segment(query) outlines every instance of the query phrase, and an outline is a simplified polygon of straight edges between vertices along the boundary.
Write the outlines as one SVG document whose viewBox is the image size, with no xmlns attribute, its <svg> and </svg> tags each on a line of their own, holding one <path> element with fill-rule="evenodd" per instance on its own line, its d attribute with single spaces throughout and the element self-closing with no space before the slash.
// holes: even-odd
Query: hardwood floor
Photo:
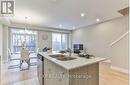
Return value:
<svg viewBox="0 0 130 85">
<path fill-rule="evenodd" d="M 21 70 L 18 68 L 12 69 L 8 69 L 8 64 L 7 63 L 2 65 L 1 74 L 1 78 L 2 76 L 1 80 L 1 84 L 0 85 L 28 85 L 30 84 L 18 84 L 20 83 L 32 81 L 32 80 L 37 79 L 37 66 L 32 66 L 31 65 L 30 70 L 19 71 Z M 29 85 L 36 85 L 34 84 L 30 83 L 32 84 Z"/>
<path fill-rule="evenodd" d="M 37 67 L 35 66 L 33 66 L 29 69 L 31 70 L 19 71 L 19 69 L 7 69 L 7 64 L 3 64 L 2 67 L 2 80 L 0 85 L 39 85 L 37 77 Z M 100 74 L 99 73 L 100 78 L 99 78 L 100 80 L 99 85 L 128 85 L 128 74 L 123 73 L 115 71 L 110 69 L 110 64 L 106 63 L 100 63 L 100 72 L 99 70 Z"/>
<path fill-rule="evenodd" d="M 110 69 L 110 64 L 106 63 L 100 63 L 100 69 L 99 73 L 100 72 L 99 74 L 100 78 L 99 79 L 100 83 L 99 81 L 100 84 L 98 85 L 128 85 L 128 76 L 129 78 L 128 74 L 123 73 Z"/>
</svg>

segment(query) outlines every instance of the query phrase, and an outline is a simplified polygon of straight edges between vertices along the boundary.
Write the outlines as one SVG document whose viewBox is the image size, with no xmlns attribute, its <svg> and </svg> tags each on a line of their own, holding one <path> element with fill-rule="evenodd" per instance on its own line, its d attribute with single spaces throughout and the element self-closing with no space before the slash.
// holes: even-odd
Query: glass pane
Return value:
<svg viewBox="0 0 130 85">
<path fill-rule="evenodd" d="M 67 42 L 68 38 L 67 40 L 67 34 L 62 34 L 62 49 L 67 49 L 67 48 L 68 40 Z"/>
<path fill-rule="evenodd" d="M 26 45 L 28 48 L 30 52 L 35 52 L 36 44 L 35 40 L 35 36 L 33 35 L 27 35 L 26 38 Z"/>
<path fill-rule="evenodd" d="M 67 34 L 55 33 L 53 33 L 52 36 L 52 48 L 55 50 L 60 50 L 67 49 L 68 43 Z"/>
<path fill-rule="evenodd" d="M 55 50 L 60 50 L 61 48 L 61 34 L 57 33 L 53 33 L 52 36 L 52 48 Z"/>
<path fill-rule="evenodd" d="M 12 42 L 13 52 L 16 53 L 20 53 L 21 51 L 22 44 L 25 43 L 30 52 L 35 52 L 36 48 L 36 36 L 37 32 L 35 31 L 25 30 L 13 29 L 11 30 L 12 34 Z"/>
</svg>

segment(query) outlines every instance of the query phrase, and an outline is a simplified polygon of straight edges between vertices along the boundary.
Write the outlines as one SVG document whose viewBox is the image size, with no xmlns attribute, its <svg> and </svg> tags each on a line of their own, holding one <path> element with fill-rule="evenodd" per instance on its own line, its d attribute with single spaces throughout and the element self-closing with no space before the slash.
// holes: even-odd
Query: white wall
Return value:
<svg viewBox="0 0 130 85">
<path fill-rule="evenodd" d="M 112 49 L 110 45 L 113 42 L 122 35 L 128 31 L 128 16 L 123 16 L 125 17 L 122 17 L 115 19 L 105 22 L 99 24 L 91 25 L 93 26 L 83 27 L 78 29 L 72 32 L 72 42 L 75 43 L 83 43 L 88 50 L 89 53 L 92 54 L 93 54 L 100 57 L 114 57 L 116 56 L 111 56 L 111 49 Z M 128 65 L 126 65 L 127 64 L 128 60 L 127 62 L 128 57 L 128 56 L 124 55 L 126 56 L 123 56 L 123 57 L 126 62 L 124 62 L 125 64 L 125 68 L 127 67 L 128 69 Z M 117 62 L 121 60 L 122 58 L 119 58 L 122 57 L 122 55 L 115 60 L 112 60 L 112 62 L 114 62 L 119 63 Z M 121 66 L 117 66 L 119 65 L 117 64 L 116 63 L 117 67 L 119 67 Z M 124 49 L 126 49 L 125 47 Z M 122 54 L 124 54 L 123 52 Z M 120 54 L 120 51 L 119 52 Z"/>
<path fill-rule="evenodd" d="M 2 36 L 3 32 L 3 28 L 1 24 L 0 25 L 0 56 L 3 56 L 3 51 L 1 50 L 3 50 L 2 46 L 3 48 L 2 43 L 3 45 L 2 39 L 3 41 L 3 34 Z"/>
<path fill-rule="evenodd" d="M 2 43 L 3 38 L 3 34 L 2 36 L 3 32 L 3 27 L 1 23 L 0 25 L 0 70 L 1 68 L 1 61 L 3 54 L 3 50 L 2 52 L 3 49 L 3 45 L 2 47 L 3 41 Z M 1 82 L 1 69 L 0 71 L 0 84 Z"/>
<path fill-rule="evenodd" d="M 48 47 L 52 48 L 52 33 L 54 32 L 48 31 L 38 31 L 38 47 L 41 52 L 44 47 Z M 68 41 L 69 39 L 68 46 L 70 49 L 71 47 L 72 42 L 71 39 L 72 41 L 71 35 L 72 34 L 68 34 L 68 39 L 69 37 Z M 43 39 L 43 36 L 46 35 L 48 36 L 48 39 L 46 40 Z"/>
<path fill-rule="evenodd" d="M 43 48 L 46 47 L 52 47 L 52 32 L 42 31 L 38 31 L 38 47 L 41 52 Z M 48 39 L 46 40 L 43 39 L 43 36 L 46 35 L 48 36 Z"/>
<path fill-rule="evenodd" d="M 1 26 L 0 24 L 0 55 L 2 55 L 2 61 L 5 62 L 7 61 L 8 57 L 8 41 L 10 36 L 8 36 L 8 26 L 2 24 Z"/>
<path fill-rule="evenodd" d="M 119 70 L 123 72 L 128 73 L 128 69 L 129 65 L 128 67 L 129 63 L 129 51 L 128 53 L 129 49 L 129 35 L 128 34 L 119 41 L 112 45 L 111 50 L 111 62 L 112 60 L 111 66 L 112 64 L 111 68 L 117 70 Z"/>
<path fill-rule="evenodd" d="M 2 59 L 5 63 L 8 59 L 8 47 L 9 49 L 8 44 L 9 38 L 8 33 L 9 35 L 8 30 L 8 26 L 4 25 L 3 26 L 3 41 L 2 39 L 3 43 L 3 55 Z"/>
<path fill-rule="evenodd" d="M 70 30 L 60 29 L 48 27 L 41 27 L 37 26 L 27 25 L 27 28 L 33 30 L 47 31 L 53 32 L 51 31 L 55 32 L 59 32 L 70 33 L 72 32 Z M 10 24 L 9 27 L 20 28 L 25 28 L 26 27 L 25 24 L 18 24 L 12 23 L 14 24 Z"/>
<path fill-rule="evenodd" d="M 2 47 L 3 41 L 2 43 L 3 38 L 2 35 L 3 37 L 2 32 L 3 34 L 3 28 L 1 23 L 0 26 L 0 70 L 1 68 L 1 61 L 3 54 L 3 50 L 2 52 L 3 49 L 3 45 Z M 1 69 L 0 71 L 0 84 L 1 82 Z"/>
</svg>

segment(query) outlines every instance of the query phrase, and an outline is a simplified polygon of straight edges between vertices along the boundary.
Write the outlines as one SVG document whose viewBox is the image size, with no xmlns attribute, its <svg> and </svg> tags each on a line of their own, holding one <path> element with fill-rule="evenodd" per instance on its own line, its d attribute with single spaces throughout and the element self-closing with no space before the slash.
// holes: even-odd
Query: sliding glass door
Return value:
<svg viewBox="0 0 130 85">
<path fill-rule="evenodd" d="M 37 39 L 36 41 L 37 36 L 37 32 L 36 31 L 26 30 L 12 29 L 11 32 L 11 43 L 12 41 L 11 46 L 13 53 L 20 53 L 21 52 L 21 48 L 23 44 L 25 44 L 27 48 L 28 48 L 30 52 L 35 52 L 36 50 L 36 43 Z"/>
</svg>

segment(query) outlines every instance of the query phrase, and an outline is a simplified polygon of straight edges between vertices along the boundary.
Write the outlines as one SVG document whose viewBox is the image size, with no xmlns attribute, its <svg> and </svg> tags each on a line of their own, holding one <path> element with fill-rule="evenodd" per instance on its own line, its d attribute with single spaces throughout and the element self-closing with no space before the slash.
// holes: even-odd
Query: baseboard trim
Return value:
<svg viewBox="0 0 130 85">
<path fill-rule="evenodd" d="M 129 72 L 129 70 L 127 69 L 122 68 L 114 66 L 111 66 L 110 68 L 117 71 L 128 74 Z"/>
</svg>

